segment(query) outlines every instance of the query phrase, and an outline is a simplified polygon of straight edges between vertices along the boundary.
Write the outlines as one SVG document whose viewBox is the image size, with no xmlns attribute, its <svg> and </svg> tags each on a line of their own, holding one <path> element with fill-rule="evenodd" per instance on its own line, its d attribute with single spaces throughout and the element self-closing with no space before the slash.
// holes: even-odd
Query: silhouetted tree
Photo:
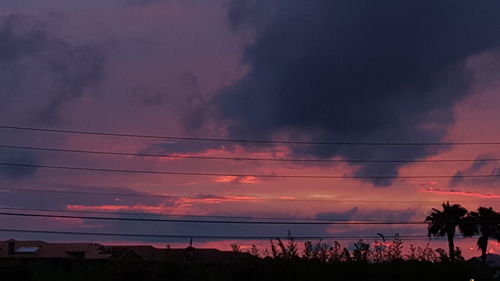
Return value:
<svg viewBox="0 0 500 281">
<path fill-rule="evenodd" d="M 344 249 L 338 241 L 334 241 L 334 242 L 330 249 L 329 260 L 331 262 L 338 262 L 345 261 L 342 259 L 347 258 L 344 254 Z M 349 252 L 346 253 L 349 255 Z"/>
<path fill-rule="evenodd" d="M 230 245 L 233 252 L 241 252 L 241 248 L 239 244 L 235 243 L 234 243 Z"/>
<path fill-rule="evenodd" d="M 425 221 L 428 222 L 428 236 L 441 236 L 439 237 L 447 236 L 448 241 L 450 261 L 455 261 L 455 254 L 454 237 L 457 226 L 461 226 L 464 224 L 461 223 L 467 213 L 467 210 L 459 204 L 449 205 L 451 203 L 447 202 L 442 204 L 443 210 L 441 211 L 434 208 L 432 209 L 432 213 L 426 217 Z M 459 227 L 460 231 L 463 232 L 461 228 Z"/>
<path fill-rule="evenodd" d="M 403 257 L 402 253 L 403 251 L 403 243 L 399 235 L 399 233 L 396 233 L 392 242 L 386 249 L 386 258 L 388 261 L 392 261 L 401 260 Z"/>
<path fill-rule="evenodd" d="M 312 242 L 308 241 L 306 241 L 305 243 L 304 241 L 304 246 L 303 255 L 302 257 L 306 259 L 310 259 L 313 258 L 313 246 Z"/>
<path fill-rule="evenodd" d="M 385 241 L 379 242 L 378 240 L 375 240 L 374 244 L 373 242 L 373 249 L 371 258 L 372 262 L 377 263 L 381 263 L 385 261 L 385 255 L 387 247 L 387 243 Z"/>
<path fill-rule="evenodd" d="M 298 246 L 290 231 L 289 230 L 288 235 L 286 242 L 285 242 L 278 237 L 276 238 L 276 242 L 278 247 L 277 248 L 272 239 L 270 240 L 271 246 L 272 255 L 274 259 L 281 258 L 288 259 L 292 259 L 299 258 L 298 247 Z"/>
<path fill-rule="evenodd" d="M 481 235 L 478 239 L 477 243 L 478 247 L 481 251 L 481 260 L 484 265 L 486 262 L 486 258 L 488 243 L 489 238 L 493 238 L 500 242 L 500 214 L 496 212 L 490 207 L 488 208 L 484 207 L 480 207 L 477 212 L 470 212 L 462 222 L 461 228 L 463 229 L 464 236 L 471 236 L 479 234 Z"/>
<path fill-rule="evenodd" d="M 355 250 L 354 248 L 353 253 L 353 257 L 354 261 L 359 262 L 368 262 L 368 258 L 370 253 L 370 244 L 364 243 L 363 240 L 359 240 L 358 242 L 354 243 Z"/>
<path fill-rule="evenodd" d="M 260 252 L 258 248 L 255 244 L 252 244 L 251 248 L 248 251 L 250 254 L 256 257 L 259 257 L 260 256 Z"/>
</svg>

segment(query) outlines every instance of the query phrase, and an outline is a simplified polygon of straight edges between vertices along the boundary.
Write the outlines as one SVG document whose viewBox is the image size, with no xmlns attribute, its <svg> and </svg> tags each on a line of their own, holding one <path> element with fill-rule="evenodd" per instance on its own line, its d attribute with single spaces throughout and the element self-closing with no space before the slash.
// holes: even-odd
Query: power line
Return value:
<svg viewBox="0 0 500 281">
<path fill-rule="evenodd" d="M 500 145 L 500 142 L 348 142 L 344 141 L 340 142 L 328 141 L 312 141 L 278 140 L 250 139 L 216 138 L 191 137 L 171 136 L 149 135 L 126 133 L 116 133 L 92 131 L 55 129 L 1 125 L 0 124 L 0 129 L 6 129 L 30 131 L 36 131 L 56 133 L 103 136 L 122 137 L 136 138 L 159 139 L 177 140 L 200 141 L 248 143 L 275 144 L 288 144 L 311 145 L 350 145 L 373 146 L 439 146 L 462 145 Z"/>
<path fill-rule="evenodd" d="M 66 215 L 38 214 L 16 213 L 0 212 L 0 215 L 5 216 L 31 217 L 50 218 L 76 219 L 95 220 L 123 221 L 146 222 L 158 222 L 181 223 L 231 224 L 274 225 L 416 225 L 427 224 L 426 222 L 414 221 L 370 221 L 372 222 L 364 221 L 341 221 L 319 222 L 294 222 L 272 221 L 251 221 L 205 220 L 168 219 L 139 218 L 107 217 L 84 216 Z"/>
<path fill-rule="evenodd" d="M 161 238 L 165 239 L 180 238 L 207 239 L 224 239 L 247 240 L 255 239 L 256 240 L 284 238 L 288 238 L 288 235 L 258 236 L 239 236 L 211 235 L 180 235 L 174 234 L 170 235 L 160 234 L 126 233 L 95 232 L 62 231 L 22 229 L 1 228 L 0 232 L 25 233 L 47 234 L 64 235 L 100 236 L 126 237 L 133 238 Z M 380 236 L 293 236 L 293 239 L 298 240 L 329 239 L 346 240 L 369 239 L 380 239 Z M 427 235 L 399 235 L 399 237 L 403 239 L 418 240 L 422 239 L 432 241 Z M 445 241 L 443 238 L 435 237 L 433 241 Z M 457 239 L 466 238 L 460 237 L 454 237 Z M 384 237 L 392 237 L 392 235 L 388 235 Z"/>
<path fill-rule="evenodd" d="M 0 188 L 0 191 L 21 192 L 32 192 L 51 193 L 55 193 L 78 194 L 91 195 L 108 196 L 112 196 L 135 197 L 143 197 L 149 198 L 147 197 L 160 198 L 185 198 L 185 197 L 173 195 L 152 194 L 142 193 L 128 193 L 106 192 L 101 192 L 79 191 L 70 190 L 50 189 L 16 188 Z"/>
<path fill-rule="evenodd" d="M 171 175 L 194 176 L 217 176 L 244 177 L 267 178 L 291 178 L 314 179 L 428 179 L 451 178 L 487 178 L 500 177 L 500 174 L 467 175 L 430 175 L 408 176 L 339 176 L 317 175 L 288 175 L 266 174 L 250 174 L 228 173 L 189 172 L 165 171 L 154 171 L 140 170 L 120 169 L 100 168 L 61 166 L 27 164 L 19 163 L 13 163 L 1 162 L 0 166 L 22 167 L 37 168 L 83 171 L 100 172 L 129 173 L 136 174 L 156 174 Z"/>
<path fill-rule="evenodd" d="M 151 217 L 179 217 L 206 218 L 229 219 L 266 220 L 278 220 L 301 221 L 312 221 L 329 222 L 356 221 L 360 222 L 367 221 L 378 221 L 373 219 L 317 219 L 311 218 L 271 217 L 229 216 L 205 215 L 179 215 L 163 214 L 145 213 L 123 212 L 96 211 L 78 210 L 67 210 L 53 209 L 31 208 L 9 207 L 0 207 L 0 210 L 19 211 L 51 212 L 62 213 L 66 213 L 101 214 L 108 215 L 112 214 L 117 215 L 127 215 Z"/>
<path fill-rule="evenodd" d="M 91 220 L 127 221 L 140 222 L 155 222 L 178 223 L 192 223 L 197 224 L 201 223 L 210 224 L 230 224 L 275 225 L 427 225 L 429 222 L 421 221 L 385 221 L 381 220 L 377 221 L 358 221 L 354 220 L 346 221 L 335 220 L 327 221 L 306 222 L 302 221 L 285 222 L 281 221 L 259 221 L 213 220 L 162 219 L 146 218 L 134 218 L 112 217 L 105 217 L 66 215 L 43 214 L 21 213 L 0 212 L 1 216 L 33 217 L 42 218 L 80 219 Z M 495 224 L 500 223 L 500 220 L 484 221 L 483 223 Z M 476 223 L 473 221 L 465 221 L 462 223 Z"/>
<path fill-rule="evenodd" d="M 178 214 L 174 215 L 170 214 L 141 213 L 127 212 L 92 211 L 84 210 L 66 210 L 54 209 L 32 208 L 8 207 L 0 207 L 0 210 L 28 211 L 43 212 L 79 213 L 88 214 L 88 213 L 110 215 L 110 214 L 119 215 L 126 215 L 141 216 L 152 217 L 150 216 L 159 217 L 176 217 L 199 218 L 206 218 L 229 219 L 236 219 L 259 220 L 278 220 L 301 221 L 335 222 L 353 221 L 360 222 L 364 222 L 379 221 L 381 220 L 369 219 L 334 219 L 302 218 L 280 217 L 267 217 L 245 216 L 229 216 L 207 215 L 187 215 Z"/>
<path fill-rule="evenodd" d="M 185 199 L 183 198 L 194 199 L 204 199 L 203 197 L 191 196 L 168 195 L 158 194 L 125 193 L 103 192 L 75 191 L 71 190 L 50 189 L 42 188 L 44 189 L 24 188 L 0 188 L 0 191 L 21 192 L 59 193 L 91 195 L 106 196 L 144 197 L 149 198 Z M 415 203 L 442 203 L 447 200 L 356 200 L 354 199 L 350 200 L 346 199 L 342 200 L 338 199 L 316 199 L 310 198 L 306 199 L 270 198 L 252 198 L 251 201 L 281 201 L 314 202 L 341 203 Z M 483 200 L 462 200 L 461 202 L 471 203 L 486 202 L 499 202 L 499 200 L 487 199 Z M 219 200 L 228 199 L 225 197 L 210 197 L 207 199 L 221 199 Z M 238 219 L 242 217 L 234 217 Z M 109 213 L 108 211 L 103 213 Z"/>
<path fill-rule="evenodd" d="M 315 162 L 338 163 L 435 163 L 458 162 L 487 162 L 500 161 L 500 158 L 470 159 L 440 159 L 418 160 L 399 160 L 395 159 L 383 160 L 372 160 L 356 159 L 352 160 L 346 159 L 311 159 L 289 158 L 265 158 L 243 157 L 202 156 L 187 155 L 165 154 L 136 153 L 122 152 L 114 152 L 90 150 L 68 149 L 27 146 L 3 145 L 0 144 L 0 148 L 14 149 L 31 150 L 39 151 L 58 152 L 104 155 L 119 156 L 148 157 L 173 158 L 184 159 L 215 160 L 247 161 L 262 161 L 285 162 Z"/>
</svg>

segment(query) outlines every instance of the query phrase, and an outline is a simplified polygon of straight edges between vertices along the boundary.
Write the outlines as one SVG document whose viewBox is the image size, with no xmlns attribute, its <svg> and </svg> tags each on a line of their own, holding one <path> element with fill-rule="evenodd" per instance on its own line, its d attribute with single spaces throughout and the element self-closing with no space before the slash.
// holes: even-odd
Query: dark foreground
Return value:
<svg viewBox="0 0 500 281">
<path fill-rule="evenodd" d="M 367 281 L 371 280 L 396 281 L 448 280 L 467 281 L 499 280 L 494 277 L 495 273 L 493 269 L 469 262 L 453 263 L 436 263 L 413 261 L 399 261 L 388 263 L 372 264 L 356 262 L 334 263 L 323 263 L 315 261 L 297 260 L 261 260 L 254 262 L 242 263 L 204 264 L 161 262 L 70 260 L 54 259 L 39 260 L 19 259 L 1 259 L 0 264 L 0 272 L 1 280 L 43 281 L 98 280 L 132 280 L 136 281 L 149 280 L 190 280 L 194 281 L 209 280 L 219 281 L 230 280 L 254 281 L 259 280 L 302 280 L 360 280 Z"/>
</svg>

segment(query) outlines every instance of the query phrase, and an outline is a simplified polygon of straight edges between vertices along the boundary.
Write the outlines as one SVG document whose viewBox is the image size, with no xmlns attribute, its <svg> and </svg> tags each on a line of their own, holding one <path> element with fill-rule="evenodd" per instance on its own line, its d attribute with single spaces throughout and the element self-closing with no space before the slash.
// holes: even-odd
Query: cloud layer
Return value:
<svg viewBox="0 0 500 281">
<path fill-rule="evenodd" d="M 74 46 L 60 39 L 51 36 L 44 28 L 43 24 L 26 15 L 13 14 L 0 17 L 0 97 L 3 116 L 9 119 L 16 119 L 20 117 L 30 116 L 30 120 L 22 120 L 34 123 L 52 124 L 61 121 L 61 111 L 65 103 L 82 96 L 88 88 L 101 80 L 104 74 L 104 57 L 98 48 L 90 45 L 82 46 Z"/>
<path fill-rule="evenodd" d="M 454 122 L 453 105 L 468 94 L 471 78 L 464 66 L 465 59 L 472 55 L 497 48 L 500 42 L 500 21 L 494 12 L 500 8 L 500 3 L 493 1 L 475 3 L 468 1 L 421 1 L 403 2 L 395 0 L 375 1 L 263 1 L 233 1 L 229 2 L 229 18 L 234 28 L 252 28 L 256 38 L 246 47 L 243 61 L 250 69 L 247 75 L 232 85 L 221 90 L 212 102 L 218 113 L 217 120 L 227 123 L 230 135 L 242 138 L 270 138 L 277 135 L 314 140 L 339 140 L 418 141 L 439 142 L 445 136 L 447 127 Z M 305 146 L 293 148 L 296 154 L 317 156 L 326 158 L 338 156 L 348 159 L 366 158 L 371 159 L 397 158 L 413 160 L 435 154 L 438 150 L 421 147 L 411 147 L 406 149 L 345 147 Z M 395 176 L 403 163 L 384 165 L 359 165 L 355 175 L 367 176 L 378 175 Z M 391 180 L 374 180 L 377 186 L 389 185 Z"/>
</svg>

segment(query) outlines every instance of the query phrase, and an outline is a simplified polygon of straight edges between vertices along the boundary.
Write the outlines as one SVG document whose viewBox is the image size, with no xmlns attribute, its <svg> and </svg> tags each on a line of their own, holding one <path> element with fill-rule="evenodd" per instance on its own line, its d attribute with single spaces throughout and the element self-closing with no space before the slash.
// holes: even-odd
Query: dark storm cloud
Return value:
<svg viewBox="0 0 500 281">
<path fill-rule="evenodd" d="M 269 138 L 278 133 L 294 138 L 314 140 L 345 140 L 406 141 L 439 142 L 445 136 L 447 127 L 454 122 L 453 105 L 469 93 L 471 78 L 465 67 L 465 59 L 480 52 L 497 49 L 500 43 L 500 19 L 497 15 L 500 5 L 499 1 L 449 1 L 441 0 L 405 1 L 393 0 L 329 1 L 265 0 L 245 1 L 232 0 L 228 4 L 230 22 L 236 28 L 252 28 L 256 38 L 245 49 L 243 63 L 249 66 L 248 74 L 232 85 L 221 90 L 212 101 L 219 121 L 228 121 L 230 136 L 241 138 Z M 292 148 L 296 154 L 323 157 L 339 156 L 348 159 L 419 159 L 435 154 L 440 150 L 424 147 L 389 148 L 376 147 L 302 146 Z M 402 163 L 380 165 L 366 164 L 358 165 L 355 174 L 359 176 L 397 176 Z M 392 181 L 383 179 L 372 182 L 378 186 L 388 186 Z"/>
<path fill-rule="evenodd" d="M 165 90 L 160 88 L 154 89 L 148 89 L 145 87 L 141 85 L 137 85 L 132 88 L 131 92 L 133 96 L 141 100 L 142 103 L 146 106 L 161 106 L 168 102 L 168 98 L 167 94 Z"/>
<path fill-rule="evenodd" d="M 205 104 L 206 102 L 204 95 L 201 91 L 197 76 L 190 72 L 185 72 L 174 77 L 174 79 L 167 79 L 169 88 L 165 87 L 154 87 L 143 85 L 137 85 L 132 88 L 131 93 L 133 96 L 141 100 L 144 105 L 149 106 L 161 106 L 165 105 L 173 107 L 173 109 L 177 109 L 181 115 L 191 112 Z"/>
<path fill-rule="evenodd" d="M 64 104 L 83 95 L 88 88 L 102 79 L 103 75 L 104 57 L 99 48 L 92 46 L 74 46 L 58 38 L 53 37 L 45 31 L 42 23 L 36 21 L 28 16 L 18 15 L 9 15 L 0 18 L 0 99 L 4 110 L 11 108 L 15 115 L 30 113 L 31 122 L 53 123 L 60 121 L 62 108 Z"/>
<path fill-rule="evenodd" d="M 67 186 L 60 188 L 51 189 L 43 193 L 43 188 L 38 188 L 42 191 L 36 192 L 28 188 L 10 188 L 3 190 L 4 186 L 0 186 L 0 205 L 4 206 L 24 208 L 65 209 L 67 205 L 97 206 L 108 205 L 126 205 L 131 206 L 139 204 L 148 205 L 152 205 L 165 204 L 165 206 L 173 206 L 175 198 L 149 196 L 149 194 L 136 191 L 132 189 L 115 187 L 91 186 Z M 50 192 L 56 190 L 62 192 Z"/>
<path fill-rule="evenodd" d="M 406 220 L 410 220 L 416 217 L 419 213 L 416 209 L 396 210 L 379 209 L 368 211 L 363 211 L 356 207 L 353 208 L 342 212 L 330 212 L 318 213 L 315 217 L 316 219 L 333 220 L 400 220 L 402 221 Z"/>
<path fill-rule="evenodd" d="M 201 235 L 244 236 L 269 236 L 286 237 L 289 231 L 294 236 L 348 236 L 359 237 L 374 236 L 378 233 L 382 233 L 387 237 L 392 237 L 396 232 L 405 235 L 425 235 L 426 226 L 409 227 L 407 226 L 372 226 L 322 225 L 262 225 L 254 224 L 250 225 L 242 224 L 186 223 L 164 223 L 128 222 L 111 221 L 104 225 L 94 221 L 86 220 L 86 226 L 93 226 L 103 232 L 165 234 L 192 235 L 194 236 Z M 410 210 L 401 210 L 394 213 L 392 210 L 388 210 L 380 209 L 375 211 L 379 215 L 384 215 L 376 217 L 368 215 L 368 212 L 363 212 L 356 209 L 355 213 L 362 216 L 366 214 L 365 219 L 382 219 L 407 220 L 413 218 L 417 212 Z M 328 218 L 333 219 L 346 219 L 345 216 L 333 218 L 327 214 L 333 215 L 335 212 L 318 214 L 316 217 L 322 219 Z M 149 238 L 136 239 L 139 241 L 152 242 L 156 240 Z M 193 217 L 185 216 L 180 216 L 175 219 L 180 219 L 193 220 Z M 168 239 L 169 242 L 183 240 L 188 240 L 188 238 L 183 239 Z M 195 239 L 195 242 L 207 241 L 207 239 Z M 250 213 L 243 216 L 252 216 Z"/>
<path fill-rule="evenodd" d="M 139 154 L 184 154 L 182 153 L 190 154 L 194 154 L 203 152 L 207 151 L 211 149 L 223 149 L 228 151 L 232 151 L 235 147 L 219 145 L 215 145 L 212 143 L 205 143 L 201 144 L 196 142 L 179 142 L 171 141 L 173 142 L 158 143 L 150 145 L 149 147 L 139 152 Z"/>
<path fill-rule="evenodd" d="M 165 3 L 169 0 L 127 0 L 125 1 L 127 5 L 136 6 L 145 6 L 153 4 L 161 3 Z"/>
<path fill-rule="evenodd" d="M 11 151 L 1 150 L 0 153 L 0 162 L 13 163 L 21 163 L 31 165 L 36 165 L 40 162 L 36 154 L 32 152 L 15 152 Z M 22 167 L 4 166 L 0 166 L 0 179 L 13 180 L 17 180 L 23 178 L 28 177 L 34 174 L 37 168 L 31 167 Z"/>
<path fill-rule="evenodd" d="M 488 161 L 481 161 L 481 159 L 487 159 L 496 158 L 492 155 L 485 154 L 477 157 L 476 161 L 475 161 L 468 167 L 457 171 L 449 183 L 450 187 L 459 185 L 464 184 L 490 184 L 495 183 L 499 181 L 499 177 L 479 178 L 465 178 L 462 176 L 479 175 L 477 174 L 490 175 L 500 175 L 500 166 L 496 162 Z"/>
</svg>

